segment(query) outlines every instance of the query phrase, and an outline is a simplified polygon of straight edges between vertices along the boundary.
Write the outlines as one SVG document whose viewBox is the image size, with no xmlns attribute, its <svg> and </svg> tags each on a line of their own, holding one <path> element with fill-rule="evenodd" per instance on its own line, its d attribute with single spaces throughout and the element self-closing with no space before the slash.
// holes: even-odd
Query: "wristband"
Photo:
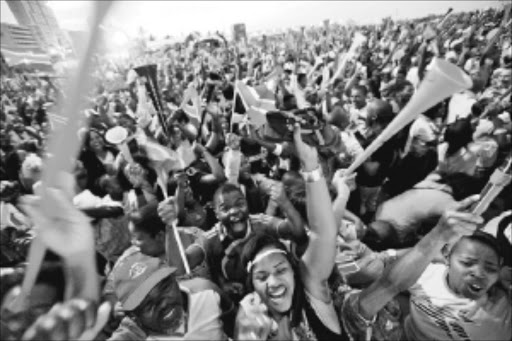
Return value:
<svg viewBox="0 0 512 341">
<path fill-rule="evenodd" d="M 280 156 L 282 154 L 283 148 L 281 144 L 276 144 L 275 147 L 274 151 L 272 153 L 277 156 Z"/>
<path fill-rule="evenodd" d="M 302 176 L 305 182 L 309 183 L 316 182 L 322 179 L 323 179 L 323 174 L 322 169 L 319 165 L 317 168 L 312 171 L 308 172 L 301 171 L 300 173 Z"/>
<path fill-rule="evenodd" d="M 397 258 L 397 251 L 394 249 L 388 249 L 386 252 L 390 258 L 395 259 Z"/>
</svg>

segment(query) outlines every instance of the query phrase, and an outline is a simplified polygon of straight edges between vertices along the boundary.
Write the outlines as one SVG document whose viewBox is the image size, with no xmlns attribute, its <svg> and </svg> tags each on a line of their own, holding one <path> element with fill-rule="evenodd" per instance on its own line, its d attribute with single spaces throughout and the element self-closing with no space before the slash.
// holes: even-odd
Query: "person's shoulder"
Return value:
<svg viewBox="0 0 512 341">
<path fill-rule="evenodd" d="M 147 336 L 145 332 L 131 319 L 128 317 L 124 317 L 121 322 L 119 326 L 113 333 L 111 337 L 106 340 L 108 341 L 128 341 L 145 340 Z"/>
<path fill-rule="evenodd" d="M 179 285 L 181 290 L 190 295 L 192 295 L 201 292 L 207 291 L 211 291 L 216 293 L 220 293 L 220 288 L 216 284 L 209 280 L 204 278 L 196 277 L 191 279 L 187 280 L 180 281 Z"/>
<path fill-rule="evenodd" d="M 203 237 L 207 240 L 214 240 L 220 237 L 219 224 L 217 224 L 212 227 L 212 228 L 208 230 L 203 233 Z"/>
<path fill-rule="evenodd" d="M 447 269 L 447 265 L 443 263 L 430 263 L 425 269 L 420 277 L 416 283 L 434 282 L 438 285 L 436 286 L 442 285 L 442 284 L 444 280 L 442 277 L 445 273 Z"/>
</svg>

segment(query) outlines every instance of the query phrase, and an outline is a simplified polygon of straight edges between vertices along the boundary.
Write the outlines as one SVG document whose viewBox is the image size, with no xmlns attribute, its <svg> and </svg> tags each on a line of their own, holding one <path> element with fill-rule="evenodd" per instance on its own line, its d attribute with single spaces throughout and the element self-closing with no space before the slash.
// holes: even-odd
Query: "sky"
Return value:
<svg viewBox="0 0 512 341">
<path fill-rule="evenodd" d="M 502 6 L 503 0 L 487 0 L 483 1 L 126 1 L 116 1 L 106 20 L 107 26 L 129 36 L 135 35 L 141 26 L 145 31 L 161 38 L 168 34 L 172 36 L 181 36 L 192 31 L 198 31 L 202 33 L 220 31 L 229 32 L 232 24 L 245 22 L 248 33 L 282 28 L 315 25 L 320 25 L 324 19 L 329 19 L 333 22 L 343 22 L 350 19 L 358 23 L 378 22 L 383 17 L 403 18 L 420 17 L 430 14 L 445 13 L 451 6 L 455 12 L 482 9 L 492 6 Z M 53 9 L 61 28 L 72 30 L 86 30 L 89 11 L 94 1 L 71 0 L 63 1 L 49 0 L 48 4 Z M 1 22 L 17 23 L 5 1 L 0 0 Z"/>
</svg>

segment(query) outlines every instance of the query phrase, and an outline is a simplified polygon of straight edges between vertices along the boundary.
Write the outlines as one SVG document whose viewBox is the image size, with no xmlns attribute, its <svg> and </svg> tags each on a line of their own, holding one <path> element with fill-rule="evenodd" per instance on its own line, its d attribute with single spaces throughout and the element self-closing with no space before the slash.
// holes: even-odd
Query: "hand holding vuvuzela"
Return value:
<svg viewBox="0 0 512 341">
<path fill-rule="evenodd" d="M 471 78 L 463 71 L 454 65 L 444 60 L 436 58 L 433 63 L 432 68 L 427 74 L 414 95 L 402 110 L 385 129 L 356 159 L 347 170 L 346 175 L 352 173 L 361 165 L 377 150 L 387 141 L 399 131 L 422 113 L 436 104 L 456 93 L 465 89 L 469 89 L 472 85 Z"/>
</svg>

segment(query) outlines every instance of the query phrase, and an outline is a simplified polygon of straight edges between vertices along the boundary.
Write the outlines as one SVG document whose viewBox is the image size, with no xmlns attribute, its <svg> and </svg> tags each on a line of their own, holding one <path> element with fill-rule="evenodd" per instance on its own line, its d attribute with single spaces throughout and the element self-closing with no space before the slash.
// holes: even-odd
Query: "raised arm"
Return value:
<svg viewBox="0 0 512 341">
<path fill-rule="evenodd" d="M 336 239 L 337 231 L 336 224 L 330 203 L 331 199 L 328 190 L 327 184 L 321 169 L 316 148 L 309 146 L 302 141 L 300 125 L 296 124 L 294 134 L 294 141 L 298 156 L 301 163 L 303 175 L 306 183 L 306 204 L 308 220 L 308 224 L 310 228 L 309 241 L 308 247 L 302 257 L 301 270 L 301 276 L 305 286 L 306 290 L 316 298 L 326 302 L 330 301 L 329 291 L 327 285 L 327 280 L 333 269 L 336 251 Z"/>
<path fill-rule="evenodd" d="M 338 170 L 333 177 L 333 185 L 336 187 L 338 195 L 332 205 L 334 215 L 337 226 L 341 226 L 342 220 L 346 214 L 346 205 L 349 199 L 350 193 L 350 188 L 345 182 L 343 178 L 343 170 Z M 355 181 L 355 173 L 350 176 L 351 182 Z M 355 188 L 355 184 L 352 184 L 352 189 Z"/>
<path fill-rule="evenodd" d="M 478 200 L 478 196 L 473 196 L 457 204 L 451 209 L 447 210 L 434 229 L 429 233 L 414 247 L 405 255 L 399 259 L 375 282 L 369 287 L 361 292 L 359 299 L 359 312 L 365 319 L 370 320 L 392 299 L 399 293 L 408 289 L 416 282 L 426 268 L 435 258 L 445 244 L 451 243 L 463 236 L 472 234 L 483 220 L 479 217 L 465 211 Z"/>
<path fill-rule="evenodd" d="M 225 180 L 224 170 L 217 159 L 211 155 L 208 149 L 201 145 L 202 144 L 196 143 L 196 150 L 199 154 L 203 156 L 209 167 L 212 173 L 205 175 L 200 178 L 201 183 L 210 183 L 214 182 L 219 183 Z"/>
<path fill-rule="evenodd" d="M 63 190 L 47 189 L 44 196 L 44 205 L 41 199 L 26 197 L 21 205 L 33 221 L 37 223 L 37 242 L 41 242 L 46 247 L 62 257 L 65 265 L 66 277 L 66 299 L 77 298 L 98 302 L 99 298 L 99 278 L 96 271 L 95 260 L 95 252 L 93 230 L 87 217 L 73 205 Z"/>
<path fill-rule="evenodd" d="M 305 224 L 300 214 L 287 197 L 283 185 L 279 182 L 272 186 L 270 194 L 271 201 L 276 202 L 278 206 L 286 217 L 287 218 L 277 226 L 277 233 L 280 238 L 289 239 L 299 243 L 304 242 L 307 237 L 306 233 Z"/>
</svg>

